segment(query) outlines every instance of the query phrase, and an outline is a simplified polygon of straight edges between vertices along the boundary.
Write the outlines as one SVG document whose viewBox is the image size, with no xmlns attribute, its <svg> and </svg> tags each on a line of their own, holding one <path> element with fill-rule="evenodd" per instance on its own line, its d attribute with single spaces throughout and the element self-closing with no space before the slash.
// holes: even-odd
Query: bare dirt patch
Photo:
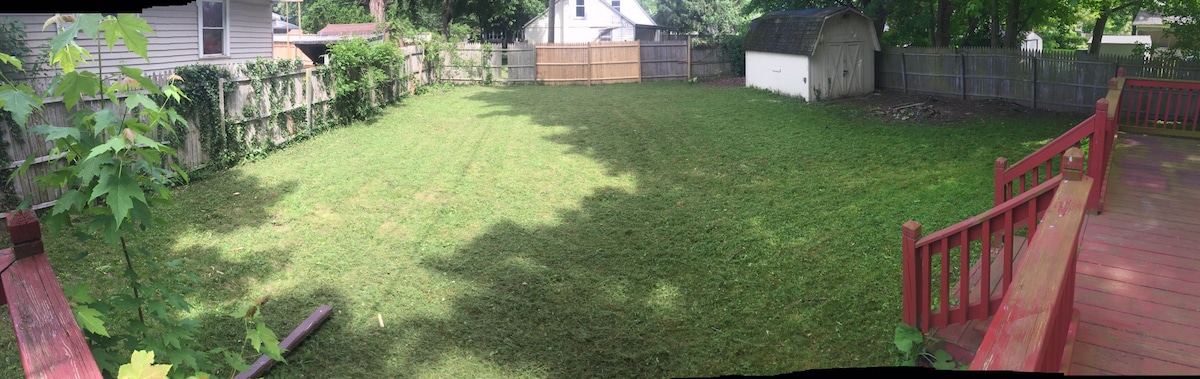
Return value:
<svg viewBox="0 0 1200 379">
<path fill-rule="evenodd" d="M 993 117 L 1028 117 L 1032 118 L 1051 117 L 1064 117 L 1066 113 L 1032 109 L 1026 106 L 1005 100 L 987 99 L 965 99 L 949 96 L 910 93 L 906 94 L 902 91 L 884 90 L 861 96 L 831 100 L 828 104 L 839 104 L 848 107 L 847 112 L 851 112 L 858 116 L 869 116 L 884 122 L 900 124 L 914 123 L 931 124 L 965 124 Z"/>
<path fill-rule="evenodd" d="M 718 77 L 702 79 L 702 82 L 707 85 L 717 87 L 745 87 L 745 78 L 743 77 L 721 76 L 723 77 Z"/>
</svg>

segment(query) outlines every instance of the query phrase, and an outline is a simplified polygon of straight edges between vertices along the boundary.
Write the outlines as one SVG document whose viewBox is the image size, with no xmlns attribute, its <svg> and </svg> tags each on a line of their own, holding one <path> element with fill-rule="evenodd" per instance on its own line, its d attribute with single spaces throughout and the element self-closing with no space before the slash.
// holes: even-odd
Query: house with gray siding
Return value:
<svg viewBox="0 0 1200 379">
<path fill-rule="evenodd" d="M 127 50 L 123 45 L 118 44 L 111 53 L 102 39 L 94 42 L 81 32 L 76 40 L 80 46 L 88 48 L 93 59 L 79 68 L 96 72 L 102 59 L 105 73 L 119 65 L 138 68 L 148 71 L 166 70 L 197 63 L 210 64 L 232 64 L 254 59 L 258 57 L 271 58 L 273 38 L 271 0 L 196 0 L 183 5 L 156 6 L 144 9 L 137 15 L 145 19 L 155 33 L 148 35 L 148 61 Z M 0 18 L 15 18 L 26 25 L 27 43 L 33 51 L 22 59 L 27 62 L 33 62 L 44 53 L 50 41 L 57 33 L 52 24 L 43 31 L 44 22 L 55 15 L 50 13 L 39 14 L 35 13 L 9 14 L 0 13 Z M 53 72 L 41 72 L 38 77 L 51 76 Z"/>
</svg>

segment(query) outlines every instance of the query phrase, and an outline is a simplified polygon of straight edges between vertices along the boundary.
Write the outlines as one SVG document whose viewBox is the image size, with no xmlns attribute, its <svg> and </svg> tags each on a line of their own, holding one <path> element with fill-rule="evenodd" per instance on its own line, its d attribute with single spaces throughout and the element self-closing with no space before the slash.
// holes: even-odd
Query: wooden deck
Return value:
<svg viewBox="0 0 1200 379">
<path fill-rule="evenodd" d="M 1103 213 L 1085 217 L 1077 269 L 1075 298 L 1080 320 L 1068 373 L 1072 375 L 1200 375 L 1200 140 L 1121 133 L 1116 141 L 1109 175 Z M 969 363 L 979 348 L 990 322 L 990 318 L 941 328 L 936 335 L 945 341 L 932 347 L 947 350 L 962 363 Z M 972 267 L 972 299 L 978 299 L 977 288 L 980 268 L 978 264 Z M 993 257 L 993 281 L 999 278 L 1000 260 Z M 1017 239 L 1017 255 L 1024 251 L 1025 242 Z M 998 285 L 993 285 L 993 296 L 998 296 Z"/>
<path fill-rule="evenodd" d="M 1100 215 L 1088 216 L 1084 227 L 1076 279 L 1076 307 L 1080 312 L 1080 322 L 1069 375 L 1200 375 L 1200 140 L 1127 134 L 1121 133 L 1116 140 L 1103 210 Z"/>
</svg>

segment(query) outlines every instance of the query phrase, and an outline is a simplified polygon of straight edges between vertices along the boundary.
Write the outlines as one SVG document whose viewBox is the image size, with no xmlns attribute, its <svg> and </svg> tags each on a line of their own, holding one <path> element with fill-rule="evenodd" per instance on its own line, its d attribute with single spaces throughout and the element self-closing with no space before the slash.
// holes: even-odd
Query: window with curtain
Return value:
<svg viewBox="0 0 1200 379">
<path fill-rule="evenodd" d="M 202 0 L 197 3 L 200 8 L 199 16 L 201 52 L 201 55 L 210 56 L 222 56 L 226 55 L 227 38 L 228 34 L 227 9 L 227 2 L 224 0 Z"/>
</svg>

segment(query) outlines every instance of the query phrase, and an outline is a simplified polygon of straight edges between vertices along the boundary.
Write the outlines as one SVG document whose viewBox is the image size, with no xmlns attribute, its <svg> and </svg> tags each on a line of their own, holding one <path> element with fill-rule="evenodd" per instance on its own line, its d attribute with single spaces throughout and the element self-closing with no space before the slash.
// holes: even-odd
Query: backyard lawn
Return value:
<svg viewBox="0 0 1200 379">
<path fill-rule="evenodd" d="M 590 86 L 465 87 L 407 98 L 373 122 L 336 129 L 226 172 L 212 173 L 176 190 L 174 205 L 158 211 L 169 223 L 132 243 L 179 258 L 202 279 L 189 316 L 202 320 L 205 347 L 239 346 L 244 325 L 223 315 L 269 294 L 263 313 L 280 339 L 321 304 L 333 305 L 334 315 L 269 376 L 278 378 L 391 377 L 666 377 L 785 373 L 812 368 L 893 365 L 893 331 L 901 316 L 900 225 L 908 219 L 919 220 L 930 233 L 990 207 L 993 159 L 1002 155 L 1014 162 L 1086 117 L 1028 114 L 947 125 L 885 123 L 848 103 L 815 105 L 757 90 L 682 83 Z M 64 237 L 48 237 L 47 250 L 63 283 L 102 281 L 125 289 L 120 256 Z M 20 364 L 10 328 L 0 328 L 5 377 L 20 376 Z M 80 263 L 70 258 L 85 250 L 92 254 Z"/>
</svg>

